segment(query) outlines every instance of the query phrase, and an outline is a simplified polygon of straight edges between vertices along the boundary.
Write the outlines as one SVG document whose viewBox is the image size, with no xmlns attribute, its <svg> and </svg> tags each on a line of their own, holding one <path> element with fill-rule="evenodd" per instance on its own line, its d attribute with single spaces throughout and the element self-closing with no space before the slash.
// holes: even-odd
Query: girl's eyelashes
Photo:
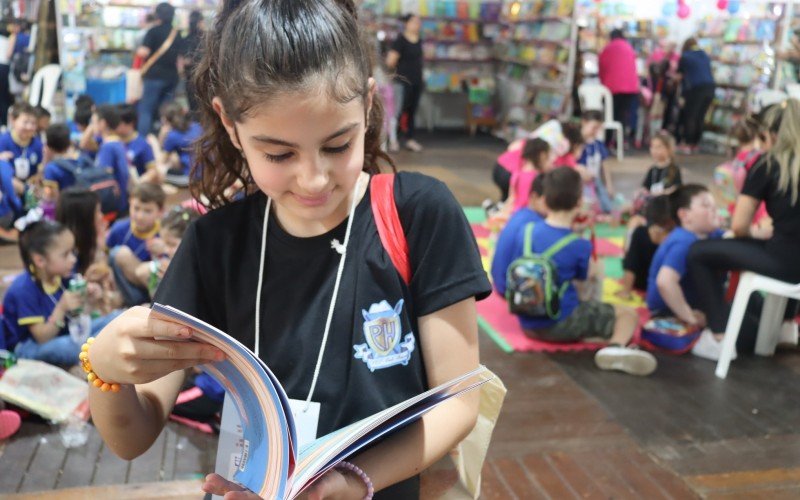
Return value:
<svg viewBox="0 0 800 500">
<path fill-rule="evenodd" d="M 348 141 L 348 142 L 340 146 L 332 147 L 326 147 L 321 150 L 325 153 L 333 155 L 342 154 L 348 151 L 352 145 L 352 141 Z M 265 159 L 271 162 L 276 163 L 280 163 L 286 161 L 292 157 L 293 153 L 290 152 L 278 155 L 274 155 L 269 153 L 264 153 Z"/>
</svg>

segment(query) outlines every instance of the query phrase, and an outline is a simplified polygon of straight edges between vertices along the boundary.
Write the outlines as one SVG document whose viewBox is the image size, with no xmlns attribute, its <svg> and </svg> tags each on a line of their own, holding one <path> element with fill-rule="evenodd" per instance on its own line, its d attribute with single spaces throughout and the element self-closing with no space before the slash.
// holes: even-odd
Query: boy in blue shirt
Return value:
<svg viewBox="0 0 800 500">
<path fill-rule="evenodd" d="M 93 118 L 95 128 L 102 138 L 102 143 L 99 147 L 95 161 L 96 166 L 102 168 L 110 168 L 113 172 L 121 191 L 120 203 L 118 215 L 128 214 L 128 191 L 129 175 L 127 153 L 125 146 L 116 134 L 116 130 L 120 123 L 120 116 L 116 107 L 111 105 L 100 105 L 95 111 Z"/>
<path fill-rule="evenodd" d="M 131 193 L 130 218 L 116 221 L 108 233 L 106 244 L 109 249 L 109 261 L 114 273 L 116 283 L 127 305 L 131 306 L 141 304 L 149 300 L 147 284 L 137 277 L 136 271 L 140 264 L 158 257 L 164 252 L 164 244 L 159 237 L 160 225 L 166 196 L 160 185 L 149 183 L 138 183 Z"/>
<path fill-rule="evenodd" d="M 141 182 L 148 182 L 160 184 L 163 180 L 158 170 L 153 149 L 145 137 L 138 134 L 137 130 L 138 114 L 135 106 L 125 104 L 119 106 L 120 118 L 120 124 L 117 128 L 117 133 L 127 148 L 127 157 L 130 165 L 135 168 Z"/>
<path fill-rule="evenodd" d="M 687 269 L 687 255 L 692 244 L 701 239 L 722 238 L 722 232 L 719 228 L 719 219 L 714 198 L 705 186 L 694 184 L 686 184 L 670 195 L 671 214 L 678 225 L 660 245 L 653 258 L 649 274 L 646 301 L 652 316 L 672 316 L 692 327 L 701 328 L 706 326 L 705 316 L 696 307 L 697 302 L 690 275 Z M 704 331 L 692 351 L 696 355 L 710 359 L 718 359 L 721 348 L 721 342 L 715 339 L 710 332 Z"/>
<path fill-rule="evenodd" d="M 70 131 L 67 125 L 57 123 L 48 127 L 45 133 L 46 137 L 46 149 L 51 160 L 45 165 L 43 175 L 43 182 L 46 189 L 53 193 L 53 202 L 57 199 L 59 193 L 65 189 L 74 185 L 76 181 L 74 175 L 68 170 L 59 165 L 67 163 L 76 169 L 86 163 L 91 167 L 92 161 L 87 158 L 81 158 L 80 154 L 74 148 L 70 139 Z"/>
<path fill-rule="evenodd" d="M 609 157 L 609 153 L 604 143 L 598 139 L 598 134 L 602 130 L 604 121 L 603 112 L 596 110 L 587 110 L 581 116 L 581 134 L 584 140 L 584 149 L 577 163 L 583 166 L 591 180 L 586 182 L 586 192 L 596 198 L 602 213 L 610 213 L 613 207 L 612 199 L 614 195 L 614 191 L 609 168 L 604 167 L 603 162 Z"/>
<path fill-rule="evenodd" d="M 506 290 L 506 272 L 513 253 L 515 240 L 518 235 L 528 223 L 533 222 L 538 223 L 543 222 L 547 214 L 547 209 L 544 199 L 544 175 L 539 175 L 533 180 L 528 206 L 521 209 L 514 213 L 498 236 L 491 267 L 491 275 L 495 290 Z"/>
<path fill-rule="evenodd" d="M 656 369 L 657 362 L 651 354 L 627 346 L 634 334 L 638 321 L 638 315 L 632 308 L 593 301 L 580 302 L 578 288 L 584 289 L 588 277 L 592 250 L 590 242 L 582 238 L 576 238 L 553 255 L 551 260 L 556 268 L 559 281 L 554 285 L 559 289 L 564 282 L 568 284 L 561 300 L 561 313 L 558 320 L 542 317 L 517 316 L 526 334 L 537 339 L 552 342 L 573 342 L 591 338 L 602 338 L 610 344 L 595 354 L 595 363 L 600 369 L 617 370 L 636 375 L 647 375 Z M 544 195 L 548 213 L 544 223 L 534 223 L 532 236 L 531 251 L 536 254 L 541 254 L 572 233 L 572 227 L 582 203 L 583 182 L 578 172 L 568 167 L 560 167 L 545 175 L 544 182 Z M 512 262 L 525 253 L 525 226 L 517 234 L 507 261 L 499 264 L 508 269 Z M 496 284 L 498 292 L 505 294 L 505 289 Z"/>
<path fill-rule="evenodd" d="M 10 162 L 14 168 L 14 184 L 16 193 L 21 196 L 25 190 L 25 182 L 36 173 L 43 156 L 43 147 L 37 133 L 37 118 L 35 110 L 32 106 L 26 103 L 18 103 L 11 107 L 10 114 L 11 118 L 10 130 L 0 137 L 0 159 Z"/>
</svg>

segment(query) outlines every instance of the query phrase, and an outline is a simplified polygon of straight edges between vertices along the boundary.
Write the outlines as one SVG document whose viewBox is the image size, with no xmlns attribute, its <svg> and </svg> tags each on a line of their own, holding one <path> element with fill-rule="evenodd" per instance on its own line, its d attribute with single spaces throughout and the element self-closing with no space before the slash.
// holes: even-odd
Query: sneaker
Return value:
<svg viewBox="0 0 800 500">
<path fill-rule="evenodd" d="M 797 346 L 799 334 L 798 329 L 798 324 L 793 321 L 785 321 L 782 325 L 781 329 L 778 343 L 780 344 Z"/>
<path fill-rule="evenodd" d="M 398 152 L 400 149 L 399 143 L 396 141 L 390 141 L 388 145 L 388 151 L 391 152 Z"/>
<path fill-rule="evenodd" d="M 723 342 L 717 339 L 709 329 L 704 329 L 691 351 L 693 355 L 706 359 L 714 361 L 718 361 L 721 355 L 722 351 Z M 731 360 L 735 360 L 737 358 L 737 354 L 735 348 Z"/>
<path fill-rule="evenodd" d="M 597 367 L 603 370 L 615 370 L 624 372 L 632 375 L 643 376 L 651 374 L 657 368 L 657 360 L 651 353 L 640 350 L 632 346 L 625 347 L 619 346 L 609 346 L 599 350 L 595 355 L 595 363 Z"/>
<path fill-rule="evenodd" d="M 417 141 L 413 139 L 409 139 L 405 144 L 406 148 L 413 152 L 420 152 L 424 149 L 423 148 Z"/>
</svg>

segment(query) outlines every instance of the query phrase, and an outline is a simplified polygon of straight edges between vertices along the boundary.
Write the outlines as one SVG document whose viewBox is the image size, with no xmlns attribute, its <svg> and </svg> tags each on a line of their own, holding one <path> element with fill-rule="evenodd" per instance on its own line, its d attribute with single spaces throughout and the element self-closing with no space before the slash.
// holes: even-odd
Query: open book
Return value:
<svg viewBox="0 0 800 500">
<path fill-rule="evenodd" d="M 201 368 L 219 381 L 226 391 L 226 401 L 232 401 L 241 423 L 242 436 L 238 456 L 234 457 L 235 473 L 231 479 L 266 498 L 290 499 L 297 496 L 318 478 L 336 465 L 382 437 L 419 419 L 422 415 L 449 399 L 474 389 L 491 380 L 495 376 L 482 366 L 453 380 L 367 418 L 319 438 L 298 450 L 297 433 L 288 398 L 280 384 L 269 368 L 246 347 L 232 337 L 208 324 L 169 306 L 154 304 L 151 313 L 165 320 L 184 324 L 195 331 L 192 340 L 209 344 L 219 348 L 227 355 L 225 361 L 204 365 Z"/>
</svg>

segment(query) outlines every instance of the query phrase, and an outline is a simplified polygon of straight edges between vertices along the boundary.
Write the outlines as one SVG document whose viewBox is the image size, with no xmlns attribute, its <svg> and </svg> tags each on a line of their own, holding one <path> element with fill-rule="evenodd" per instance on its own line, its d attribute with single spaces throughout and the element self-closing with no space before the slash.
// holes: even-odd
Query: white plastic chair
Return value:
<svg viewBox="0 0 800 500">
<path fill-rule="evenodd" d="M 788 83 L 790 84 L 786 84 L 786 92 L 790 98 L 800 99 L 800 84 L 796 83 Z"/>
<path fill-rule="evenodd" d="M 33 106 L 40 105 L 52 113 L 53 113 L 52 105 L 62 71 L 59 65 L 53 64 L 48 64 L 39 69 L 34 76 L 31 82 L 28 101 Z"/>
<path fill-rule="evenodd" d="M 755 350 L 756 354 L 763 356 L 773 356 L 779 338 L 781 326 L 788 299 L 800 299 L 800 284 L 787 283 L 750 272 L 742 272 L 740 278 L 727 325 L 721 354 L 717 364 L 715 375 L 720 378 L 726 378 L 738 336 L 751 293 L 759 290 L 767 293 L 760 318 L 759 326 Z"/>
<path fill-rule="evenodd" d="M 578 94 L 582 110 L 589 110 L 593 109 L 602 110 L 605 118 L 603 126 L 604 130 L 613 130 L 616 132 L 617 144 L 617 157 L 619 161 L 623 160 L 624 155 L 623 151 L 624 147 L 624 131 L 622 122 L 614 121 L 613 114 L 613 96 L 610 90 L 602 84 L 596 83 L 582 83 L 578 89 Z"/>
<path fill-rule="evenodd" d="M 769 89 L 763 89 L 755 94 L 750 105 L 751 111 L 758 112 L 770 105 L 779 103 L 787 99 L 788 95 L 784 91 Z"/>
</svg>

